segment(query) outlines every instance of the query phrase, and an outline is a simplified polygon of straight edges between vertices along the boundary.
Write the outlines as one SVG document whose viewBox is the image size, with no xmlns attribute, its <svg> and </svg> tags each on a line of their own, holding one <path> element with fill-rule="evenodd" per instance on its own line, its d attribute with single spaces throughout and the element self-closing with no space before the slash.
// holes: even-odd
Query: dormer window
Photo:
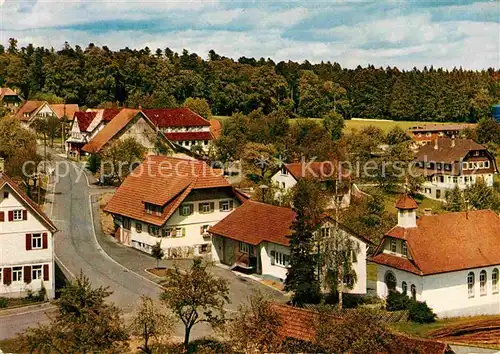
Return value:
<svg viewBox="0 0 500 354">
<path fill-rule="evenodd" d="M 407 245 L 405 241 L 402 241 L 402 252 L 403 256 L 407 257 L 408 256 L 408 252 Z"/>
<path fill-rule="evenodd" d="M 391 252 L 396 253 L 397 249 L 397 245 L 396 240 L 392 239 L 390 241 L 390 248 Z"/>
<path fill-rule="evenodd" d="M 160 206 L 148 203 L 146 203 L 145 206 L 145 210 L 147 214 L 161 216 L 163 211 L 163 208 Z"/>
</svg>

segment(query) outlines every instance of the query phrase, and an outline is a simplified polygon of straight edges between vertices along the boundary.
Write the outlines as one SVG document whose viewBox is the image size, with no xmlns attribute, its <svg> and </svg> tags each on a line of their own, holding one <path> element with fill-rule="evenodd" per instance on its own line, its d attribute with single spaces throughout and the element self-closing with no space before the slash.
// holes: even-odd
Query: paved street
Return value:
<svg viewBox="0 0 500 354">
<path fill-rule="evenodd" d="M 147 295 L 157 299 L 161 291 L 154 281 L 158 279 L 143 270 L 155 265 L 155 261 L 149 256 L 135 250 L 118 244 L 101 233 L 98 218 L 98 206 L 95 202 L 93 206 L 96 229 L 96 235 L 94 232 L 89 204 L 89 195 L 95 201 L 100 193 L 101 188 L 93 186 L 88 186 L 85 178 L 77 167 L 71 166 L 66 177 L 60 177 L 55 189 L 54 201 L 51 206 L 49 203 L 47 212 L 60 231 L 55 236 L 55 250 L 58 261 L 65 272 L 74 275 L 81 271 L 90 277 L 92 282 L 96 286 L 107 286 L 113 293 L 109 299 L 121 308 L 126 319 L 132 314 L 140 296 Z M 284 301 L 284 297 L 280 293 L 250 279 L 238 276 L 230 271 L 216 267 L 212 270 L 218 275 L 230 280 L 230 292 L 231 303 L 227 308 L 234 311 L 254 290 L 261 290 L 273 297 Z M 30 325 L 47 321 L 43 311 L 32 313 L 21 313 L 10 316 L 8 321 L 0 321 L 4 323 L 0 329 L 0 339 L 9 337 Z M 210 333 L 210 327 L 201 325 L 193 329 L 193 339 Z M 163 261 L 162 265 L 173 266 L 173 261 Z M 181 261 L 179 266 L 186 266 L 188 261 Z M 178 336 L 182 334 L 180 326 L 176 331 Z"/>
</svg>

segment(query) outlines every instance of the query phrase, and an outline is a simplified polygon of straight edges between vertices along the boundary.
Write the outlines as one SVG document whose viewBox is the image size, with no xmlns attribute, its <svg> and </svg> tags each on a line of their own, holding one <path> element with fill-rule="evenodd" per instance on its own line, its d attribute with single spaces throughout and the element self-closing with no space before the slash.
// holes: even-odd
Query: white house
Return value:
<svg viewBox="0 0 500 354">
<path fill-rule="evenodd" d="M 444 199 L 447 191 L 454 189 L 457 186 L 462 189 L 475 184 L 478 180 L 483 180 L 487 186 L 493 186 L 494 180 L 494 176 L 498 171 L 494 157 L 484 146 L 477 143 L 470 139 L 440 138 L 436 138 L 433 142 L 421 147 L 416 156 L 415 162 L 416 166 L 416 172 L 424 176 L 426 180 L 422 186 L 422 191 L 426 196 L 436 199 Z"/>
<path fill-rule="evenodd" d="M 309 178 L 317 181 L 321 184 L 322 188 L 327 189 L 334 194 L 328 208 L 336 208 L 338 205 L 341 209 L 350 206 L 351 196 L 351 183 L 349 174 L 341 169 L 338 163 L 333 161 L 324 161 L 320 162 L 312 161 L 309 162 L 303 161 L 283 165 L 281 169 L 272 176 L 271 182 L 279 188 L 277 195 L 278 199 L 281 194 L 289 192 L 296 184 L 299 179 L 304 178 Z"/>
<path fill-rule="evenodd" d="M 21 297 L 26 296 L 28 290 L 35 292 L 39 291 L 43 286 L 49 299 L 54 298 L 55 288 L 54 255 L 53 238 L 56 228 L 52 222 L 30 198 L 8 177 L 0 172 L 0 296 L 11 297 Z"/>
<path fill-rule="evenodd" d="M 69 133 L 69 137 L 65 142 L 66 152 L 69 154 L 73 154 L 80 155 L 82 147 L 88 142 L 89 133 L 87 130 L 92 121 L 95 119 L 97 112 L 86 112 L 81 111 L 75 112 L 70 128 Z"/>
<path fill-rule="evenodd" d="M 293 209 L 248 200 L 230 215 L 208 230 L 213 236 L 213 247 L 212 256 L 215 262 L 224 264 L 234 268 L 238 268 L 246 272 L 254 273 L 283 282 L 286 278 L 290 257 L 290 237 L 292 233 L 291 227 L 295 217 Z M 352 265 L 357 275 L 357 281 L 352 289 L 346 292 L 361 294 L 366 293 L 366 252 L 369 241 L 349 231 L 329 217 L 325 217 L 318 227 L 317 236 L 323 238 L 327 237 L 333 228 L 337 228 L 351 237 L 359 246 L 359 253 L 354 256 Z"/>
<path fill-rule="evenodd" d="M 121 112 L 122 108 L 101 108 L 99 109 L 87 109 L 86 113 L 93 113 L 94 117 L 91 122 L 88 126 L 86 130 L 88 135 L 87 140 L 89 141 L 93 139 L 109 122 Z"/>
<path fill-rule="evenodd" d="M 241 195 L 234 190 L 222 175 L 222 171 L 213 169 L 202 161 L 182 159 L 164 156 L 150 156 L 127 177 L 106 206 L 105 210 L 113 215 L 117 228 L 115 236 L 121 243 L 151 253 L 152 246 L 160 242 L 167 258 L 187 257 L 211 253 L 212 243 L 208 228 L 228 216 L 240 203 Z"/>
<path fill-rule="evenodd" d="M 492 211 L 484 210 L 422 216 L 417 218 L 417 203 L 411 198 L 405 195 L 397 202 L 398 214 L 398 224 L 385 235 L 371 260 L 377 264 L 377 294 L 385 298 L 391 290 L 407 294 L 419 301 L 425 301 L 439 317 L 467 316 L 485 314 L 500 314 L 499 272 L 500 268 L 500 217 Z"/>
</svg>

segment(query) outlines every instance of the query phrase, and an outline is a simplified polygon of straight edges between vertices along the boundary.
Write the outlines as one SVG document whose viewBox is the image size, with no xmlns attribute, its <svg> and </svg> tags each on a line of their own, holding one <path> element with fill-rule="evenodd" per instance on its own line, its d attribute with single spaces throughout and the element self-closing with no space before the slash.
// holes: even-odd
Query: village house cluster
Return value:
<svg viewBox="0 0 500 354">
<path fill-rule="evenodd" d="M 205 119 L 188 108 L 162 109 L 109 108 L 80 110 L 77 104 L 51 104 L 41 101 L 25 101 L 12 90 L 1 88 L 0 100 L 27 129 L 38 119 L 50 117 L 69 122 L 69 133 L 64 142 L 66 153 L 73 157 L 98 153 L 115 141 L 132 137 L 147 150 L 148 156 L 120 185 L 104 210 L 112 216 L 115 228 L 114 237 L 121 244 L 148 253 L 159 242 L 167 258 L 186 258 L 204 256 L 229 269 L 284 283 L 291 258 L 290 241 L 296 214 L 292 208 L 268 204 L 250 199 L 248 194 L 232 185 L 221 170 L 211 167 L 199 158 L 198 151 L 208 151 L 221 132 L 219 121 Z M 330 212 L 316 226 L 315 239 L 325 241 L 334 232 L 341 232 L 356 243 L 358 252 L 350 257 L 358 280 L 346 292 L 362 295 L 367 294 L 367 264 L 377 264 L 376 294 L 383 299 L 392 291 L 397 291 L 428 304 L 439 317 L 450 317 L 500 313 L 500 217 L 493 211 L 483 210 L 427 215 L 409 194 L 403 194 L 396 204 L 398 221 L 377 246 L 364 236 L 356 234 L 334 217 L 336 211 L 350 206 L 355 190 L 349 171 L 325 171 L 320 160 L 305 170 L 301 162 L 285 164 L 275 171 L 271 181 L 278 191 L 277 198 L 290 192 L 300 179 L 312 179 L 322 187 L 336 190 L 328 205 Z M 54 296 L 54 259 L 53 238 L 57 231 L 55 226 L 35 203 L 25 195 L 7 175 L 0 174 L 0 296 L 23 296 L 28 291 L 38 291 L 43 287 L 50 299 Z M 490 187 L 498 170 L 493 156 L 486 147 L 471 140 L 457 137 L 466 125 L 438 126 L 411 129 L 418 149 L 415 162 L 417 171 L 426 178 L 421 192 L 432 199 L 443 199 L 446 193 L 456 187 L 463 189 L 482 180 Z M 168 152 L 164 154 L 157 149 L 160 142 Z"/>
</svg>

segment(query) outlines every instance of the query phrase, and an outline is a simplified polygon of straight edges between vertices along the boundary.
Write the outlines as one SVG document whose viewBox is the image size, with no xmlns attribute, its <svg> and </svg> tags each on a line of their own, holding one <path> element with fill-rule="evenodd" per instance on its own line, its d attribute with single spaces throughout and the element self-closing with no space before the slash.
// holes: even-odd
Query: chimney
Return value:
<svg viewBox="0 0 500 354">
<path fill-rule="evenodd" d="M 138 108 L 140 110 L 142 110 L 142 105 L 139 105 Z"/>
<path fill-rule="evenodd" d="M 452 136 L 451 147 L 454 148 L 456 144 L 455 139 L 455 135 Z"/>
<path fill-rule="evenodd" d="M 434 149 L 437 150 L 439 149 L 439 145 L 438 141 L 439 139 L 440 138 L 436 137 L 435 142 Z"/>
<path fill-rule="evenodd" d="M 5 162 L 4 158 L 0 158 L 0 174 L 4 172 L 5 166 Z"/>
</svg>

